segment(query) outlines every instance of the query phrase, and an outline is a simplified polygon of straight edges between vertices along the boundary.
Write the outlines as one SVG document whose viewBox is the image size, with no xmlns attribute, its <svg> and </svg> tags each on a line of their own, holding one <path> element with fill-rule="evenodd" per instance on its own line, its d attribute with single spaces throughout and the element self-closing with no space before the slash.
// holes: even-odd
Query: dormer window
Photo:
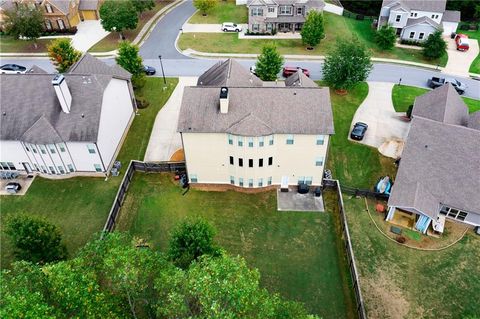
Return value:
<svg viewBox="0 0 480 319">
<path fill-rule="evenodd" d="M 297 10 L 297 15 L 302 15 L 303 13 L 303 8 L 302 7 L 298 7 Z"/>
</svg>

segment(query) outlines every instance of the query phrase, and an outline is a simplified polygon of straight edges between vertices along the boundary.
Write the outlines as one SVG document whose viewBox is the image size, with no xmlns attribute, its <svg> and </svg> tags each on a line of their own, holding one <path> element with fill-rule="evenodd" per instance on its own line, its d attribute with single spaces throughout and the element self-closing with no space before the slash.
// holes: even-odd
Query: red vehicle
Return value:
<svg viewBox="0 0 480 319">
<path fill-rule="evenodd" d="M 293 74 L 299 70 L 300 70 L 308 77 L 310 77 L 310 73 L 308 69 L 304 69 L 300 67 L 293 67 L 287 66 L 283 68 L 283 73 L 282 73 L 285 78 L 286 78 Z"/>
<path fill-rule="evenodd" d="M 469 48 L 469 39 L 467 35 L 463 34 L 457 34 L 455 38 L 455 42 L 456 44 L 457 50 L 462 51 L 467 51 Z"/>
</svg>

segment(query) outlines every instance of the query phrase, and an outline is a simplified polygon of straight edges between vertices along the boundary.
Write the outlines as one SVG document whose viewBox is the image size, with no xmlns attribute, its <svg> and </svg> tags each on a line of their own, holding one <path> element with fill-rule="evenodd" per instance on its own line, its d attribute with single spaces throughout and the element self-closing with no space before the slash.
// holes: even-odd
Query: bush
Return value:
<svg viewBox="0 0 480 319">
<path fill-rule="evenodd" d="M 402 44 L 409 45 L 417 46 L 421 47 L 423 46 L 423 42 L 418 41 L 414 40 L 401 39 L 400 43 Z"/>
<path fill-rule="evenodd" d="M 403 236 L 397 236 L 396 241 L 399 243 L 404 244 L 406 242 L 406 238 Z"/>
<path fill-rule="evenodd" d="M 136 90 L 140 90 L 141 89 L 145 86 L 146 82 L 146 78 L 144 74 L 140 73 L 139 74 L 133 75 L 132 76 L 132 80 L 131 78 L 133 88 Z"/>
<path fill-rule="evenodd" d="M 437 59 L 441 57 L 446 54 L 446 51 L 447 45 L 442 36 L 441 30 L 429 35 L 423 46 L 423 53 L 424 57 L 430 60 Z"/>
<path fill-rule="evenodd" d="M 380 48 L 384 50 L 389 50 L 393 48 L 395 44 L 396 40 L 396 31 L 393 27 L 389 26 L 382 26 L 375 34 L 375 41 Z"/>
</svg>

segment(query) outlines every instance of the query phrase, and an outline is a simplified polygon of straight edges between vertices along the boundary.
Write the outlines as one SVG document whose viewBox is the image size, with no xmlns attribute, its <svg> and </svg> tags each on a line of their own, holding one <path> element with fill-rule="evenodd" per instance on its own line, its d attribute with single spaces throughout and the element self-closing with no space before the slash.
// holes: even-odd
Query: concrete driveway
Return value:
<svg viewBox="0 0 480 319">
<path fill-rule="evenodd" d="M 393 106 L 392 99 L 392 95 L 393 83 L 375 82 L 368 82 L 369 88 L 369 92 L 366 98 L 358 108 L 351 124 L 351 130 L 356 122 L 363 122 L 368 124 L 368 129 L 364 138 L 360 143 L 377 148 L 383 155 L 394 158 L 398 158 L 403 150 L 403 146 L 409 129 L 409 123 L 401 120 L 400 117 L 406 114 L 402 112 L 396 112 Z"/>
<path fill-rule="evenodd" d="M 77 33 L 73 36 L 72 40 L 72 44 L 76 49 L 80 51 L 85 52 L 98 42 L 108 35 L 110 32 L 104 30 L 99 20 L 86 20 L 77 24 Z"/>
<path fill-rule="evenodd" d="M 221 29 L 222 25 L 220 24 L 193 24 L 185 23 L 182 27 L 183 32 L 186 33 L 224 33 Z"/>
<path fill-rule="evenodd" d="M 185 86 L 195 86 L 197 82 L 197 77 L 180 77 L 178 84 L 167 102 L 158 113 L 153 127 L 145 155 L 144 161 L 149 162 L 154 162 L 169 161 L 171 157 L 178 149 L 182 148 L 181 138 L 179 133 L 177 131 L 177 124 L 183 93 Z"/>
<path fill-rule="evenodd" d="M 469 77 L 469 71 L 470 66 L 473 61 L 479 54 L 479 44 L 477 40 L 473 39 L 469 39 L 470 45 L 469 51 L 464 52 L 456 50 L 456 45 L 454 40 L 449 37 L 445 37 L 445 41 L 447 41 L 448 46 L 447 50 L 448 56 L 448 61 L 443 71 L 445 73 L 465 77 Z"/>
</svg>

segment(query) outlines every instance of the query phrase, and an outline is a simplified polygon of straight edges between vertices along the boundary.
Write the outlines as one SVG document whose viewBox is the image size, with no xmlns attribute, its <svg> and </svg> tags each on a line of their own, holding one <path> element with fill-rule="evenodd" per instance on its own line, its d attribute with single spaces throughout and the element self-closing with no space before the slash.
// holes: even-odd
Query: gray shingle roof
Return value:
<svg viewBox="0 0 480 319">
<path fill-rule="evenodd" d="M 317 87 L 317 84 L 303 73 L 302 71 L 297 71 L 286 79 L 285 81 L 285 85 L 287 86 L 300 87 Z"/>
<path fill-rule="evenodd" d="M 198 78 L 197 85 L 202 86 L 228 86 L 243 87 L 262 86 L 262 81 L 233 59 L 229 59 L 217 63 L 209 69 Z"/>
<path fill-rule="evenodd" d="M 480 111 L 477 111 L 477 112 L 470 114 L 468 121 L 468 127 L 473 129 L 480 130 Z"/>
<path fill-rule="evenodd" d="M 41 68 L 36 65 L 32 65 L 30 69 L 26 71 L 28 72 L 25 73 L 34 74 L 48 74 L 48 72 Z"/>
<path fill-rule="evenodd" d="M 300 23 L 305 22 L 305 17 L 303 16 L 279 16 L 275 18 L 265 18 L 265 22 L 288 23 Z"/>
<path fill-rule="evenodd" d="M 451 84 L 447 84 L 431 91 L 416 98 L 412 113 L 413 117 L 417 117 L 417 116 L 431 119 L 440 122 L 458 125 L 466 125 L 468 121 L 468 108 Z"/>
<path fill-rule="evenodd" d="M 48 0 L 48 2 L 54 6 L 59 10 L 66 15 L 68 15 L 70 7 L 70 1 L 66 0 Z"/>
<path fill-rule="evenodd" d="M 98 8 L 99 1 L 97 0 L 80 0 L 79 7 L 80 10 L 97 10 Z"/>
<path fill-rule="evenodd" d="M 386 6 L 390 6 L 399 3 L 404 7 L 414 10 L 434 12 L 444 12 L 446 7 L 446 0 L 383 0 L 382 7 Z"/>
<path fill-rule="evenodd" d="M 124 69 L 118 66 L 119 65 L 110 66 L 98 59 L 94 57 L 88 53 L 86 53 L 70 68 L 69 73 L 72 74 L 96 74 L 109 75 L 113 76 L 117 78 L 126 79 L 131 79 L 131 74 Z"/>
<path fill-rule="evenodd" d="M 460 11 L 446 10 L 445 11 L 442 17 L 442 21 L 449 22 L 460 22 L 461 20 L 461 13 Z"/>
<path fill-rule="evenodd" d="M 440 25 L 439 24 L 428 17 L 422 16 L 424 17 L 418 18 L 408 18 L 407 21 L 405 28 L 420 24 L 425 23 L 432 25 L 434 28 L 439 29 L 440 29 Z"/>
</svg>

